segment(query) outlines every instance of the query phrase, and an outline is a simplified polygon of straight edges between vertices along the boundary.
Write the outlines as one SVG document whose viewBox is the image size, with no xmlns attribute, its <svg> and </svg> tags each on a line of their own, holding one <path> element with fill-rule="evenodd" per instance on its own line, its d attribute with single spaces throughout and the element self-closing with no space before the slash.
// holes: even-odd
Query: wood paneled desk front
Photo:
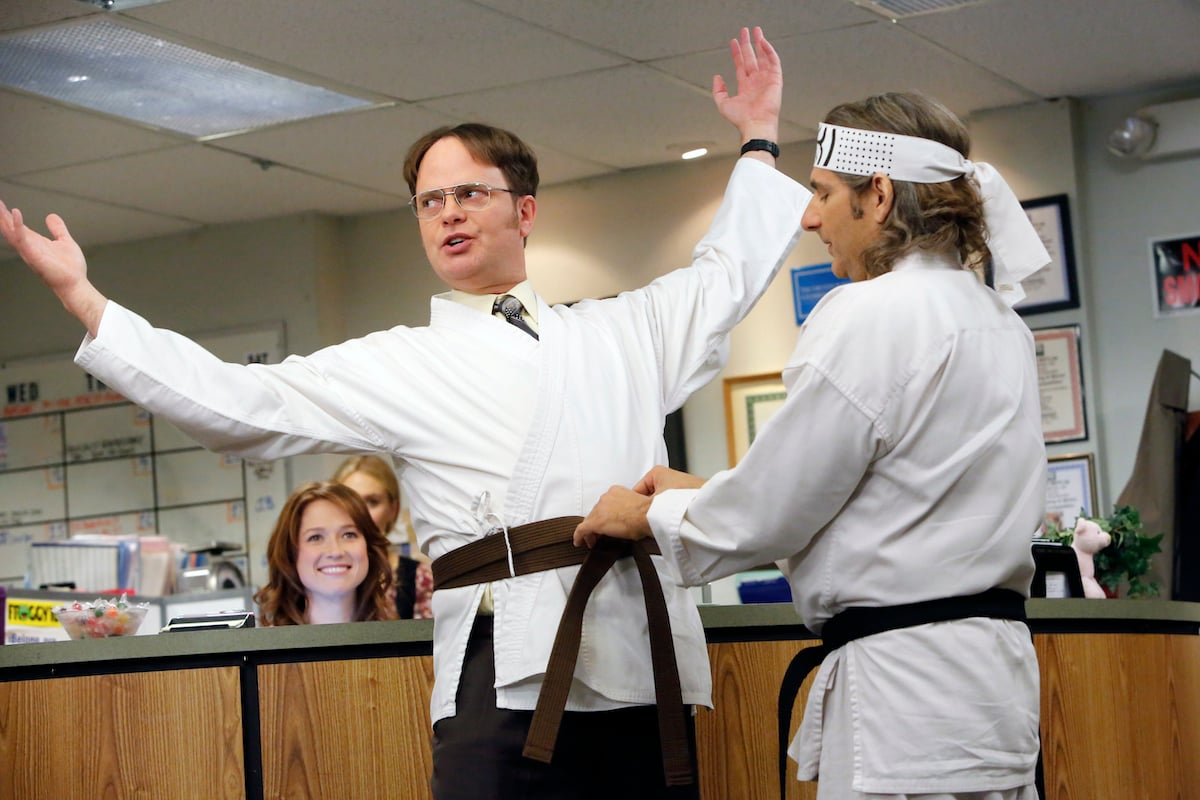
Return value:
<svg viewBox="0 0 1200 800">
<path fill-rule="evenodd" d="M 431 622 L 403 622 L 199 632 L 128 638 L 0 647 L 0 800 L 126 798 L 428 798 L 431 767 L 428 700 L 432 681 Z M 1031 600 L 1028 605 L 1042 675 L 1042 718 L 1047 800 L 1134 798 L 1191 800 L 1200 794 L 1200 604 L 1147 601 Z M 709 800 L 775 798 L 775 695 L 784 669 L 797 648 L 815 643 L 787 605 L 703 607 L 714 679 L 715 710 L 697 713 L 702 796 Z M 788 798 L 814 798 L 814 785 L 792 782 Z"/>
</svg>

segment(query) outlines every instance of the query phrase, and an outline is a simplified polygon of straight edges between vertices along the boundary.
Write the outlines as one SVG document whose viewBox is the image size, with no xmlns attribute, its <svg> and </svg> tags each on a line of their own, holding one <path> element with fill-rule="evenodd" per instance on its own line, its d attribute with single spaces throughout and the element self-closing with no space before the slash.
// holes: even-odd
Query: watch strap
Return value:
<svg viewBox="0 0 1200 800">
<path fill-rule="evenodd" d="M 749 152 L 756 151 L 764 151 L 769 153 L 775 158 L 779 158 L 780 154 L 780 149 L 777 143 L 764 139 L 751 139 L 742 145 L 740 152 L 743 155 Z"/>
</svg>

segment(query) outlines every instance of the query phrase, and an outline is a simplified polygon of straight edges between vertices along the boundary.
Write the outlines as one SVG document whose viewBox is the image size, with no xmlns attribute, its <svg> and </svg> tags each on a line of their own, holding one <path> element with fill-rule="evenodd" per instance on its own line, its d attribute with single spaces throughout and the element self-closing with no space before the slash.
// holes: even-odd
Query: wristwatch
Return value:
<svg viewBox="0 0 1200 800">
<path fill-rule="evenodd" d="M 780 149 L 777 143 L 764 139 L 751 139 L 742 146 L 740 152 L 743 155 L 752 151 L 765 151 L 775 158 L 779 158 L 780 154 Z"/>
</svg>

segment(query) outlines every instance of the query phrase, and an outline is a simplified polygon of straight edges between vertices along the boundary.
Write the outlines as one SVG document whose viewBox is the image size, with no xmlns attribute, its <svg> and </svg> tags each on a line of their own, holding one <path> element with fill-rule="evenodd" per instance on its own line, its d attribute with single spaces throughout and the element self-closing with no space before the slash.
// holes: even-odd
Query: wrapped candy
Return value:
<svg viewBox="0 0 1200 800">
<path fill-rule="evenodd" d="M 148 611 L 148 604 L 129 604 L 124 594 L 114 600 L 98 599 L 93 602 L 77 602 L 53 608 L 57 619 L 72 639 L 91 638 L 132 635 L 136 633 Z"/>
</svg>

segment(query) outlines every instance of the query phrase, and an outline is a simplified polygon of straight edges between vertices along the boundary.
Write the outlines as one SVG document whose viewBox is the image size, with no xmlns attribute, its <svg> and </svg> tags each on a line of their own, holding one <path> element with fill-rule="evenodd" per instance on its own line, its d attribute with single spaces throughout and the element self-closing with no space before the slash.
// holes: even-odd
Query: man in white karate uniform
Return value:
<svg viewBox="0 0 1200 800">
<path fill-rule="evenodd" d="M 822 635 L 828 651 L 809 694 L 802 728 L 789 751 L 803 780 L 817 780 L 821 800 L 888 799 L 1036 800 L 1035 770 L 1039 749 L 1039 674 L 1023 607 L 1034 571 L 1030 539 L 1043 517 L 1045 468 L 1036 362 L 1031 331 L 1009 305 L 1022 297 L 1018 282 L 1050 260 L 1014 195 L 990 165 L 970 162 L 967 128 L 943 106 L 921 95 L 891 94 L 839 106 L 821 123 L 804 226 L 828 245 L 834 273 L 853 281 L 828 293 L 808 317 L 782 375 L 789 396 L 736 466 L 706 481 L 659 466 L 631 489 L 613 487 L 577 530 L 576 542 L 591 543 L 598 534 L 637 540 L 652 535 L 678 579 L 692 586 L 776 560 L 790 581 L 794 604 L 808 628 Z M 976 274 L 994 270 L 995 291 Z"/>
<path fill-rule="evenodd" d="M 584 513 L 612 483 L 626 481 L 666 458 L 662 421 L 723 366 L 727 334 L 760 297 L 794 245 L 809 192 L 774 169 L 782 79 L 778 57 L 761 32 L 744 30 L 731 46 L 738 83 L 735 95 L 714 77 L 713 95 L 719 110 L 739 130 L 744 146 L 715 220 L 687 267 L 612 299 L 551 307 L 526 282 L 524 246 L 536 217 L 537 159 L 516 136 L 486 125 L 465 125 L 433 132 L 412 146 L 405 166 L 429 264 L 451 291 L 432 298 L 430 324 L 421 328 L 397 327 L 273 365 L 224 364 L 183 336 L 159 329 L 102 295 L 88 280 L 83 256 L 56 215 L 46 221 L 53 238 L 42 238 L 0 203 L 0 231 L 89 331 L 75 362 L 138 404 L 164 417 L 213 450 L 266 460 L 302 453 L 372 451 L 391 455 L 397 465 L 421 548 L 434 559 L 533 521 Z M 520 755 L 563 609 L 578 567 L 557 568 L 440 590 L 434 594 L 434 794 L 437 800 L 524 797 L 696 797 L 698 789 L 664 768 L 656 719 L 656 692 L 638 571 L 624 558 L 597 588 L 588 606 L 581 647 L 552 763 L 545 764 Z M 699 615 L 685 590 L 661 580 L 672 629 L 683 705 L 711 705 L 710 673 Z M 602 744 L 631 762 L 615 770 L 603 760 Z"/>
</svg>

